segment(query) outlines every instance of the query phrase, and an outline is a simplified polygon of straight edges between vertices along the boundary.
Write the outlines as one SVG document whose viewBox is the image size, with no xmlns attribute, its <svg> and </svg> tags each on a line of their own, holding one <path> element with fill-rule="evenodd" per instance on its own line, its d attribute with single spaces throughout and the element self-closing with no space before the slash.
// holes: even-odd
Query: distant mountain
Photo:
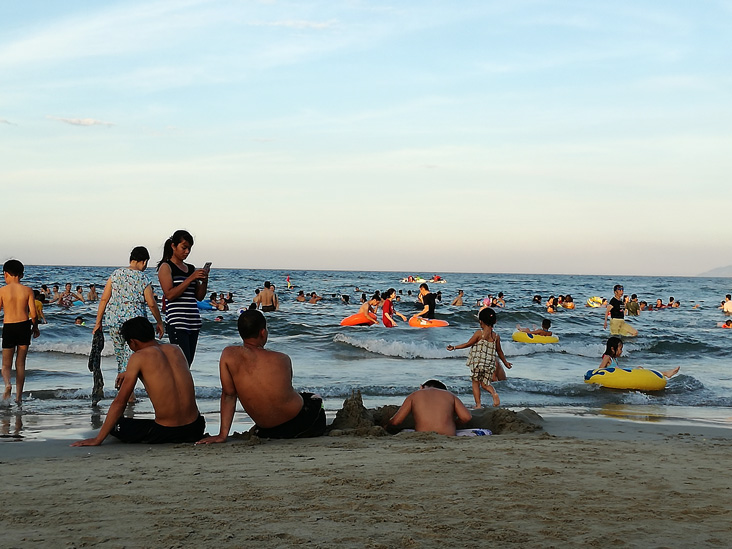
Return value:
<svg viewBox="0 0 732 549">
<path fill-rule="evenodd" d="M 696 276 L 705 277 L 732 277 L 732 265 L 728 265 L 728 266 L 716 268 L 698 275 Z"/>
</svg>

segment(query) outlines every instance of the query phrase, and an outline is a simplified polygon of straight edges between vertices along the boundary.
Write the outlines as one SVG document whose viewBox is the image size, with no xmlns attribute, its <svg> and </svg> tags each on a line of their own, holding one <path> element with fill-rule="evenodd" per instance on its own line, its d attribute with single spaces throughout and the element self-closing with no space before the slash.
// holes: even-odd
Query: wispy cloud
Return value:
<svg viewBox="0 0 732 549">
<path fill-rule="evenodd" d="M 258 22 L 250 23 L 251 26 L 280 27 L 299 29 L 323 30 L 335 27 L 338 21 L 332 20 L 322 22 L 303 20 L 282 20 L 284 21 Z"/>
<path fill-rule="evenodd" d="M 51 116 L 50 115 L 46 118 L 53 120 L 61 122 L 72 125 L 81 126 L 97 126 L 95 125 L 110 127 L 115 125 L 115 124 L 90 118 L 67 118 Z"/>
<path fill-rule="evenodd" d="M 20 29 L 17 40 L 0 45 L 0 66 L 23 66 L 31 63 L 114 55 L 142 52 L 168 44 L 185 36 L 193 29 L 210 22 L 208 13 L 193 9 L 201 4 L 208 5 L 210 0 L 196 0 L 178 1 L 165 0 L 157 2 L 118 7 L 77 15 L 72 15 L 43 26 Z"/>
<path fill-rule="evenodd" d="M 4 124 L 8 125 L 17 126 L 17 124 L 13 123 L 6 119 L 0 119 L 0 124 Z"/>
</svg>

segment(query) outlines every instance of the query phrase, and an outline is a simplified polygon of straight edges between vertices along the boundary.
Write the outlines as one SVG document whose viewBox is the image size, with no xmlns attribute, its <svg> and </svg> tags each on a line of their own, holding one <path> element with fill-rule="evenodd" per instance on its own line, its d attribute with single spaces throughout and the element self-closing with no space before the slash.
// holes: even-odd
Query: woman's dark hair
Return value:
<svg viewBox="0 0 732 549">
<path fill-rule="evenodd" d="M 146 247 L 142 246 L 137 246 L 131 250 L 130 257 L 130 261 L 146 261 L 150 259 L 149 253 Z"/>
<path fill-rule="evenodd" d="M 394 288 L 390 288 L 384 292 L 383 293 L 382 295 L 384 299 L 389 299 L 392 295 L 396 293 L 396 291 Z"/>
<path fill-rule="evenodd" d="M 212 292 L 209 299 L 211 301 L 213 301 L 217 299 L 217 294 L 216 292 Z"/>
<path fill-rule="evenodd" d="M 491 307 L 487 307 L 479 312 L 479 320 L 488 326 L 495 326 L 497 319 L 495 311 Z"/>
<path fill-rule="evenodd" d="M 607 340 L 606 349 L 604 354 L 617 359 L 617 355 L 618 345 L 622 344 L 622 340 L 618 337 L 613 336 Z"/>
<path fill-rule="evenodd" d="M 162 259 L 158 262 L 157 269 L 159 269 L 162 264 L 170 260 L 173 254 L 172 246 L 177 245 L 186 240 L 192 247 L 194 243 L 194 240 L 191 234 L 185 230 L 178 230 L 173 233 L 173 235 L 166 240 L 163 247 L 163 254 Z"/>
</svg>

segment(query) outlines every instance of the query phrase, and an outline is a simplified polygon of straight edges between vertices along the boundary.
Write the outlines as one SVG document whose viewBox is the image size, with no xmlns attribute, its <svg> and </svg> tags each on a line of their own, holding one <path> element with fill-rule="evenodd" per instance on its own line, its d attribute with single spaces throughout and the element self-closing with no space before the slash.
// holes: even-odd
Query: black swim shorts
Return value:
<svg viewBox="0 0 732 549">
<path fill-rule="evenodd" d="M 19 346 L 29 346 L 31 342 L 32 328 L 32 323 L 30 319 L 25 321 L 16 323 L 4 323 L 2 337 L 2 349 L 10 349 Z"/>
<path fill-rule="evenodd" d="M 326 416 L 323 407 L 322 399 L 316 397 L 311 393 L 300 393 L 303 399 L 303 406 L 299 413 L 292 419 L 278 426 L 270 428 L 262 428 L 255 425 L 251 432 L 261 438 L 285 439 L 296 438 L 307 438 L 320 436 L 324 434 L 326 426 Z"/>
<path fill-rule="evenodd" d="M 122 417 L 118 420 L 110 434 L 123 442 L 152 444 L 167 443 L 187 443 L 196 442 L 202 438 L 205 430 L 205 418 L 199 414 L 198 418 L 193 422 L 187 425 L 172 427 L 163 426 L 150 419 L 138 419 Z"/>
<path fill-rule="evenodd" d="M 271 312 L 276 310 L 276 307 L 273 305 L 264 305 L 266 306 L 262 306 L 261 309 L 264 312 Z"/>
</svg>

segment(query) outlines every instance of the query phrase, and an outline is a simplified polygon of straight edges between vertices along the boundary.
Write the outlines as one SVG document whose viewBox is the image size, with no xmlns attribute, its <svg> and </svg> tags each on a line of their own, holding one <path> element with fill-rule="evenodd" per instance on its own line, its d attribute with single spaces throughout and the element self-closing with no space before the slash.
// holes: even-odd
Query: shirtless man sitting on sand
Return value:
<svg viewBox="0 0 732 549">
<path fill-rule="evenodd" d="M 187 361 L 179 346 L 171 344 L 159 344 L 155 339 L 155 329 L 145 317 L 136 317 L 125 322 L 121 328 L 121 334 L 133 352 L 130 358 L 116 397 L 110 406 L 105 421 L 96 437 L 75 442 L 71 446 L 96 446 L 101 444 L 109 434 L 124 442 L 157 443 L 174 443 L 195 442 L 204 435 L 205 422 L 196 405 L 194 384 Z M 138 379 L 142 380 L 155 412 L 155 419 L 137 419 L 121 417 Z"/>
<path fill-rule="evenodd" d="M 442 435 L 455 436 L 456 432 L 455 414 L 460 423 L 466 423 L 472 419 L 471 413 L 455 395 L 448 391 L 445 385 L 437 380 L 427 380 L 419 389 L 408 396 L 398 411 L 388 422 L 388 426 L 396 426 L 400 424 L 406 419 L 410 412 L 414 418 L 416 431 L 435 432 Z"/>
<path fill-rule="evenodd" d="M 244 345 L 230 346 L 224 349 L 221 355 L 219 368 L 222 388 L 220 433 L 216 436 L 205 438 L 199 442 L 205 444 L 226 442 L 233 421 L 237 396 L 247 414 L 257 423 L 250 432 L 262 438 L 300 438 L 320 436 L 325 432 L 326 421 L 321 398 L 310 393 L 297 393 L 292 386 L 292 365 L 290 357 L 286 354 L 264 349 L 268 336 L 266 319 L 260 311 L 250 309 L 242 312 L 238 320 L 238 330 Z"/>
</svg>

